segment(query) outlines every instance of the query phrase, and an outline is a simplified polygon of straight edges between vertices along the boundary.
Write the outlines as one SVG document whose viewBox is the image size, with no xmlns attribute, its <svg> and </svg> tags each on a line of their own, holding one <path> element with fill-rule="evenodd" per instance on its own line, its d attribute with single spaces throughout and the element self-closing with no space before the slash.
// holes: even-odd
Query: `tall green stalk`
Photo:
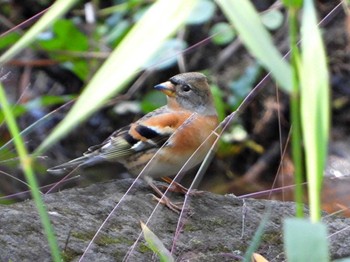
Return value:
<svg viewBox="0 0 350 262">
<path fill-rule="evenodd" d="M 323 178 L 323 174 L 326 163 L 330 122 L 330 108 L 329 71 L 327 67 L 327 58 L 325 48 L 317 21 L 317 16 L 313 0 L 304 0 L 302 17 L 301 44 L 302 55 L 301 56 L 301 67 L 299 73 L 301 81 L 301 113 L 302 127 L 306 157 L 305 156 L 308 185 L 308 191 L 311 221 L 315 223 L 321 220 L 321 193 Z"/>
<path fill-rule="evenodd" d="M 43 201 L 40 194 L 39 187 L 32 168 L 32 159 L 28 154 L 22 138 L 19 134 L 19 130 L 14 117 L 13 116 L 2 85 L 0 84 L 0 102 L 3 111 L 8 128 L 11 134 L 14 139 L 14 142 L 26 180 L 30 186 L 32 196 L 36 205 L 45 233 L 47 237 L 51 252 L 52 257 L 55 262 L 61 261 L 61 258 L 56 238 L 47 212 Z"/>
<path fill-rule="evenodd" d="M 293 6 L 289 7 L 289 32 L 291 52 L 292 76 L 292 84 L 293 88 L 291 94 L 291 101 L 290 99 L 291 107 L 292 133 L 292 154 L 294 163 L 295 171 L 295 192 L 296 212 L 296 216 L 300 218 L 304 216 L 303 211 L 303 196 L 304 194 L 302 185 L 303 181 L 303 161 L 302 136 L 301 122 L 300 107 L 300 78 L 298 73 L 300 64 L 300 54 L 299 49 L 297 45 L 298 33 L 298 19 L 297 21 L 298 8 Z"/>
</svg>

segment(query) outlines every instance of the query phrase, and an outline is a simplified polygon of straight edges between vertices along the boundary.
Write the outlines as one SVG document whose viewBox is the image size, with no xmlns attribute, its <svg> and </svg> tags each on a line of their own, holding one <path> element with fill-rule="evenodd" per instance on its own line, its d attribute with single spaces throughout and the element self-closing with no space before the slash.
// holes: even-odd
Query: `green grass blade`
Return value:
<svg viewBox="0 0 350 262">
<path fill-rule="evenodd" d="M 300 58 L 300 53 L 298 45 L 299 29 L 299 20 L 298 18 L 299 10 L 296 6 L 298 5 L 298 1 L 287 1 L 290 5 L 288 9 L 289 25 L 289 35 L 291 52 L 292 76 L 292 81 L 293 89 L 290 95 L 290 106 L 292 125 L 292 153 L 294 165 L 295 190 L 294 197 L 296 204 L 296 216 L 300 218 L 304 217 L 304 192 L 303 188 L 304 176 L 304 158 L 303 149 L 300 145 L 303 143 L 302 136 L 301 114 L 300 97 L 300 78 L 299 74 Z"/>
<path fill-rule="evenodd" d="M 260 223 L 259 226 L 255 232 L 254 236 L 245 254 L 244 259 L 243 261 L 247 262 L 248 261 L 252 261 L 252 258 L 253 254 L 258 248 L 261 242 L 266 226 L 271 214 L 271 207 L 269 207 L 266 212 L 262 218 Z"/>
<path fill-rule="evenodd" d="M 22 138 L 19 134 L 19 130 L 17 126 L 16 122 L 13 116 L 4 91 L 3 87 L 0 82 L 0 103 L 5 116 L 6 123 L 13 138 L 16 149 L 20 159 L 21 165 L 23 169 L 25 177 L 27 181 L 30 186 L 31 193 L 36 205 L 44 230 L 45 234 L 46 234 L 51 251 L 52 259 L 57 262 L 61 261 L 60 253 L 55 235 L 47 212 L 39 191 L 39 187 L 33 171 L 31 165 L 32 159 L 29 157 Z"/>
<path fill-rule="evenodd" d="M 287 261 L 292 262 L 307 262 L 311 261 L 326 262 L 330 261 L 329 253 L 328 249 L 327 232 L 326 226 L 321 223 L 312 223 L 308 220 L 304 219 L 289 218 L 284 221 L 284 244 Z"/>
<path fill-rule="evenodd" d="M 33 123 L 28 126 L 19 133 L 18 135 L 22 137 L 25 137 L 29 135 L 33 132 L 37 130 L 47 123 L 56 115 L 58 110 L 63 107 L 67 106 L 73 102 L 74 101 L 69 101 L 69 102 L 45 115 Z M 8 147 L 13 143 L 14 139 L 14 137 L 11 138 L 13 139 L 8 140 L 6 143 L 1 146 L 0 147 L 0 151 L 3 150 Z"/>
<path fill-rule="evenodd" d="M 306 157 L 306 167 L 309 190 L 308 189 L 311 221 L 315 222 L 319 221 L 321 214 L 321 205 L 320 198 L 323 176 L 327 153 L 330 120 L 329 83 L 329 77 L 327 67 L 326 56 L 319 28 L 318 29 L 315 10 L 312 0 L 306 0 L 304 4 L 301 35 L 302 43 L 302 60 L 300 76 L 301 78 L 301 117 Z"/>
<path fill-rule="evenodd" d="M 141 222 L 141 226 L 144 237 L 150 249 L 157 254 L 161 262 L 174 262 L 174 259 L 171 254 L 165 247 L 161 241 L 145 224 Z"/>
<path fill-rule="evenodd" d="M 84 120 L 95 111 L 104 104 L 107 99 L 121 91 L 126 84 L 131 80 L 142 66 L 170 35 L 183 24 L 198 0 L 180 0 L 176 1 L 160 0 L 154 3 L 113 52 L 90 82 L 76 103 L 66 117 L 51 134 L 40 146 L 38 152 L 43 151 L 74 128 L 78 123 Z"/>
<path fill-rule="evenodd" d="M 50 8 L 34 26 L 25 34 L 9 49 L 0 57 L 0 64 L 5 63 L 11 59 L 22 50 L 33 42 L 38 34 L 50 26 L 54 21 L 65 13 L 78 0 L 57 0 Z"/>
<path fill-rule="evenodd" d="M 269 70 L 282 88 L 288 92 L 292 92 L 292 77 L 289 64 L 284 59 L 283 61 L 281 55 L 274 45 L 270 35 L 269 34 L 262 24 L 258 14 L 249 0 L 231 1 L 233 0 L 217 0 L 217 2 L 228 19 L 232 23 L 239 34 L 240 39 L 242 40 L 247 48 L 259 61 L 263 65 Z"/>
</svg>

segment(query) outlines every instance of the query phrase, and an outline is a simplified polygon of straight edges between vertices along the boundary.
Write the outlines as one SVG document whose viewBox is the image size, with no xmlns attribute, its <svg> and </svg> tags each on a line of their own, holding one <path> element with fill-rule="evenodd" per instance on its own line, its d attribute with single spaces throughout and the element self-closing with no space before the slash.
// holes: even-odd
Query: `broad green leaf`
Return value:
<svg viewBox="0 0 350 262">
<path fill-rule="evenodd" d="M 150 249 L 157 254 L 161 262 L 173 262 L 174 260 L 170 252 L 166 249 L 164 245 L 161 241 L 145 224 L 141 222 L 142 231 L 145 239 Z"/>
<path fill-rule="evenodd" d="M 231 25 L 225 22 L 220 22 L 215 24 L 214 24 L 209 33 L 212 37 L 212 42 L 218 45 L 224 45 L 228 44 L 233 41 L 233 40 L 236 36 L 236 34 L 234 30 Z"/>
<path fill-rule="evenodd" d="M 66 117 L 40 146 L 38 151 L 44 150 L 66 134 L 82 121 L 84 120 L 103 105 L 111 97 L 122 90 L 139 71 L 144 64 L 158 49 L 166 39 L 170 36 L 182 25 L 196 3 L 196 0 L 180 0 L 176 1 L 160 0 L 155 2 L 129 32 L 91 80 L 78 100 Z"/>
<path fill-rule="evenodd" d="M 41 47 L 49 51 L 87 51 L 89 46 L 87 36 L 80 31 L 77 27 L 71 20 L 63 19 L 59 19 L 54 23 L 50 37 L 41 38 L 38 42 Z M 80 58 L 72 59 L 69 55 L 52 52 L 48 52 L 53 59 L 65 62 L 61 65 L 73 72 L 83 80 L 87 78 L 89 71 L 88 65 L 86 59 L 78 59 Z M 44 35 L 48 35 L 45 31 Z M 68 62 L 67 59 L 71 59 Z"/>
<path fill-rule="evenodd" d="M 240 97 L 238 98 L 243 98 L 247 96 L 247 95 L 253 87 L 253 86 L 261 72 L 261 68 L 258 64 L 254 64 L 249 66 L 245 69 L 244 75 L 243 73 L 237 80 L 235 80 L 231 83 L 229 85 L 230 90 L 234 93 L 234 95 Z"/>
<path fill-rule="evenodd" d="M 0 57 L 0 64 L 4 63 L 11 59 L 22 50 L 33 42 L 38 34 L 49 27 L 56 19 L 66 13 L 69 8 L 78 0 L 57 0 L 35 25 L 26 33 L 21 37 L 19 41 L 18 41 Z"/>
<path fill-rule="evenodd" d="M 61 64 L 63 67 L 71 71 L 77 75 L 80 79 L 85 80 L 88 76 L 89 71 L 89 67 L 85 59 L 78 59 L 78 58 L 71 61 L 67 61 Z"/>
<path fill-rule="evenodd" d="M 216 7 L 214 1 L 208 0 L 199 0 L 191 13 L 188 17 L 186 21 L 186 24 L 191 25 L 196 25 L 204 23 L 208 21 L 212 18 L 215 13 Z"/>
<path fill-rule="evenodd" d="M 187 43 L 184 41 L 180 39 L 173 38 L 166 41 L 163 44 L 154 54 L 143 66 L 144 70 L 154 65 L 154 69 L 159 70 L 163 70 L 168 68 L 174 65 L 177 61 L 178 57 L 176 54 L 181 54 L 183 50 L 187 47 Z"/>
<path fill-rule="evenodd" d="M 270 30 L 275 30 L 279 28 L 282 24 L 284 19 L 283 15 L 281 11 L 276 9 L 272 9 L 272 10 L 265 12 L 261 15 L 261 19 L 263 24 Z"/>
<path fill-rule="evenodd" d="M 283 3 L 286 7 L 291 8 L 298 8 L 298 9 L 302 7 L 303 1 L 304 0 L 282 0 Z"/>
<path fill-rule="evenodd" d="M 211 91 L 213 95 L 215 107 L 218 113 L 218 115 L 219 121 L 223 121 L 226 116 L 225 108 L 225 104 L 223 99 L 224 97 L 224 95 L 221 89 L 216 85 L 211 85 Z"/>
<path fill-rule="evenodd" d="M 262 71 L 260 66 L 257 62 L 256 64 L 251 65 L 246 68 L 244 74 L 241 75 L 238 79 L 233 81 L 229 84 L 229 88 L 231 91 L 230 95 L 228 97 L 228 102 L 229 106 L 233 109 L 235 109 L 240 105 L 243 100 L 253 88 L 255 83 L 256 83 L 257 79 L 261 72 Z"/>
<path fill-rule="evenodd" d="M 271 71 L 272 75 L 283 89 L 289 92 L 292 90 L 292 79 L 290 65 L 284 60 L 283 60 L 281 55 L 274 45 L 270 35 L 261 23 L 261 20 L 259 15 L 249 0 L 231 1 L 233 0 L 217 0 L 217 2 L 228 19 L 234 26 L 239 35 L 240 38 L 248 49 L 259 61 L 267 70 Z"/>
<path fill-rule="evenodd" d="M 88 41 L 87 36 L 80 31 L 77 27 L 71 20 L 63 19 L 59 19 L 54 23 L 52 32 L 53 32 L 52 39 L 40 40 L 39 43 L 43 48 L 50 51 L 53 50 L 59 50 L 80 51 L 84 51 L 88 50 Z"/>
<path fill-rule="evenodd" d="M 328 249 L 327 232 L 326 226 L 321 223 L 312 223 L 305 219 L 289 218 L 284 221 L 284 244 L 286 256 L 288 262 L 308 262 L 313 261 L 322 262 L 326 262 L 330 261 L 329 253 Z"/>
<path fill-rule="evenodd" d="M 0 49 L 3 49 L 9 47 L 9 46 L 14 44 L 20 37 L 20 35 L 16 32 L 11 32 L 5 35 L 0 38 Z"/>
<path fill-rule="evenodd" d="M 327 154 L 330 119 L 330 111 L 329 76 L 327 66 L 326 55 L 319 28 L 318 29 L 315 9 L 313 5 L 313 1 L 309 0 L 304 2 L 301 36 L 301 43 L 302 59 L 299 73 L 301 78 L 301 118 L 306 157 L 306 167 L 308 184 L 309 190 L 308 189 L 311 218 L 314 223 L 320 219 L 321 211 L 320 195 L 321 191 L 323 175 Z"/>
<path fill-rule="evenodd" d="M 149 92 L 143 97 L 141 104 L 141 108 L 144 113 L 148 113 L 166 104 L 166 96 L 164 96 L 164 94 L 158 91 L 154 90 L 153 90 Z"/>
</svg>

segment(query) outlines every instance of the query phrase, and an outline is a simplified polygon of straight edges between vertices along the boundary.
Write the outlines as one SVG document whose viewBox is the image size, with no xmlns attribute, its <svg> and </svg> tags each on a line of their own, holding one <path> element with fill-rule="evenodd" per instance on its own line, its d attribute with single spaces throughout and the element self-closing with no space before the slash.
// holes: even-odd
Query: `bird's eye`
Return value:
<svg viewBox="0 0 350 262">
<path fill-rule="evenodd" d="M 187 92 L 191 90 L 191 87 L 190 86 L 186 84 L 187 85 L 183 85 L 182 87 L 182 91 Z"/>
</svg>

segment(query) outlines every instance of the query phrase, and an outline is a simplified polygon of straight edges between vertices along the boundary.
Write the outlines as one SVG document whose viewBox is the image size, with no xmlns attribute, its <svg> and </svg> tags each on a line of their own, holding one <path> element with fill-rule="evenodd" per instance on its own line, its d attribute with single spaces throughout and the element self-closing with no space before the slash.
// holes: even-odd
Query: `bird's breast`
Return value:
<svg viewBox="0 0 350 262">
<path fill-rule="evenodd" d="M 183 120 L 181 125 L 177 128 L 166 143 L 160 148 L 153 148 L 147 151 L 130 156 L 125 162 L 124 164 L 134 176 L 138 176 L 142 171 L 142 176 L 149 176 L 155 178 L 166 176 L 171 176 L 175 175 L 180 171 L 185 172 L 202 162 L 206 155 L 209 151 L 217 136 L 213 132 L 218 124 L 217 116 L 204 117 L 197 114 L 193 114 Z"/>
</svg>

